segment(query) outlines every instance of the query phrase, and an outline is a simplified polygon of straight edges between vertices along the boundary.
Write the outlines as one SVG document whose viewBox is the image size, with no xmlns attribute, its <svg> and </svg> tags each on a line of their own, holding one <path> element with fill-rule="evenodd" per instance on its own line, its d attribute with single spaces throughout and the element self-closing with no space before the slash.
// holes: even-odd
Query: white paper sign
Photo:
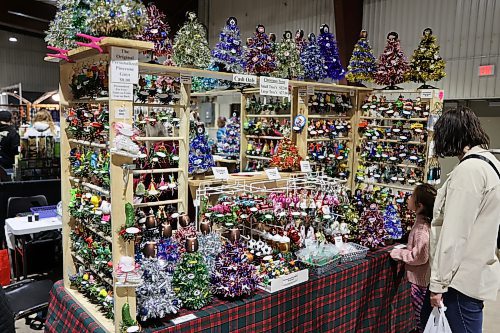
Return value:
<svg viewBox="0 0 500 333">
<path fill-rule="evenodd" d="M 227 167 L 212 167 L 212 171 L 215 179 L 223 180 L 227 180 L 229 177 L 229 175 Z"/>
<path fill-rule="evenodd" d="M 200 200 L 196 199 L 194 199 L 193 202 L 194 207 L 199 207 L 200 205 Z"/>
<path fill-rule="evenodd" d="M 340 247 L 341 249 L 344 243 L 343 242 L 342 236 L 335 236 L 334 238 L 335 246 L 340 249 Z"/>
<path fill-rule="evenodd" d="M 181 74 L 181 83 L 184 84 L 190 84 L 192 83 L 192 79 L 190 74 Z"/>
<path fill-rule="evenodd" d="M 354 90 L 350 90 L 349 94 L 350 92 L 350 96 L 354 96 L 355 94 Z"/>
<path fill-rule="evenodd" d="M 420 98 L 423 99 L 431 99 L 433 96 L 433 90 L 429 89 L 424 89 L 420 91 Z"/>
<path fill-rule="evenodd" d="M 264 95 L 284 97 L 288 97 L 289 95 L 288 88 L 288 84 L 289 80 L 287 79 L 276 78 L 266 77 L 260 77 L 260 95 Z"/>
<path fill-rule="evenodd" d="M 310 173 L 312 171 L 311 166 L 309 161 L 300 161 L 301 172 L 308 173 Z"/>
<path fill-rule="evenodd" d="M 119 107 L 119 108 L 115 110 L 115 118 L 122 119 L 126 119 L 131 118 L 130 113 L 128 108 L 124 107 Z"/>
<path fill-rule="evenodd" d="M 111 83 L 121 83 L 136 84 L 138 83 L 139 73 L 138 64 L 138 60 L 132 60 L 128 61 L 111 61 L 110 67 L 111 77 Z"/>
<path fill-rule="evenodd" d="M 110 86 L 110 97 L 113 101 L 114 100 L 133 101 L 133 86 L 134 85 L 125 83 L 126 84 L 118 83 L 111 83 Z"/>
<path fill-rule="evenodd" d="M 257 83 L 257 76 L 253 75 L 235 74 L 233 74 L 233 78 L 232 81 L 236 83 L 241 83 L 245 84 L 256 85 Z"/>
<path fill-rule="evenodd" d="M 307 89 L 305 88 L 299 88 L 299 89 L 298 93 L 299 97 L 306 97 L 307 95 Z"/>
<path fill-rule="evenodd" d="M 315 94 L 315 90 L 314 86 L 308 85 L 307 88 L 307 95 L 313 95 Z"/>
<path fill-rule="evenodd" d="M 274 168 L 266 169 L 265 172 L 269 180 L 277 180 L 281 179 L 280 173 L 279 172 L 277 168 L 276 167 Z"/>
<path fill-rule="evenodd" d="M 171 320 L 175 325 L 192 320 L 197 318 L 196 315 L 192 314 L 188 314 L 188 315 L 181 316 L 173 319 Z"/>
<path fill-rule="evenodd" d="M 116 47 L 112 47 L 111 50 L 111 61 L 125 61 L 138 60 L 138 51 L 137 49 L 133 49 Z"/>
</svg>

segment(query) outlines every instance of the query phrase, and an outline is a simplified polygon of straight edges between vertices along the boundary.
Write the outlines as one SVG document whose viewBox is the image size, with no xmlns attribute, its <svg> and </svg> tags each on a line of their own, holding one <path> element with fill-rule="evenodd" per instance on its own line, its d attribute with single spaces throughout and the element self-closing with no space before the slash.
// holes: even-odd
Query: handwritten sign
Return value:
<svg viewBox="0 0 500 333">
<path fill-rule="evenodd" d="M 343 241 L 342 236 L 335 236 L 334 238 L 335 246 L 340 249 L 343 245 L 344 244 Z"/>
<path fill-rule="evenodd" d="M 309 161 L 300 161 L 301 172 L 308 173 L 312 172 L 311 166 Z"/>
<path fill-rule="evenodd" d="M 115 118 L 122 119 L 124 119 L 131 118 L 129 109 L 125 107 L 119 107 L 119 108 L 115 110 Z"/>
<path fill-rule="evenodd" d="M 227 180 L 229 177 L 229 175 L 227 167 L 212 167 L 212 171 L 214 175 L 214 178 L 220 180 Z"/>
<path fill-rule="evenodd" d="M 235 74 L 233 74 L 233 78 L 232 81 L 236 83 L 248 84 L 252 85 L 256 85 L 257 83 L 257 76 L 253 75 Z"/>
<path fill-rule="evenodd" d="M 277 180 L 281 179 L 281 176 L 277 168 L 269 168 L 271 169 L 266 169 L 265 172 L 269 180 Z"/>
<path fill-rule="evenodd" d="M 133 86 L 132 84 L 124 83 L 111 83 L 110 86 L 110 96 L 112 100 L 133 101 Z"/>
<path fill-rule="evenodd" d="M 266 77 L 260 77 L 260 94 L 265 95 L 283 97 L 289 97 L 288 86 L 289 80 L 287 79 L 276 78 Z"/>
</svg>

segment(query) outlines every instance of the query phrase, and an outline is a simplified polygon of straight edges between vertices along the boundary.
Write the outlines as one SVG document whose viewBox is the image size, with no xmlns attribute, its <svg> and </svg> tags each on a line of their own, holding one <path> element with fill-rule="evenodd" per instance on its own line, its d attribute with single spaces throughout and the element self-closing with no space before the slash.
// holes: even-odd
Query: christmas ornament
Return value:
<svg viewBox="0 0 500 333">
<path fill-rule="evenodd" d="M 367 247 L 372 248 L 376 248 L 381 246 L 385 246 L 385 240 L 388 234 L 384 226 L 384 220 L 380 213 L 378 208 L 376 204 L 371 204 L 368 209 L 363 212 L 361 216 L 359 221 L 360 239 L 360 244 Z"/>
</svg>

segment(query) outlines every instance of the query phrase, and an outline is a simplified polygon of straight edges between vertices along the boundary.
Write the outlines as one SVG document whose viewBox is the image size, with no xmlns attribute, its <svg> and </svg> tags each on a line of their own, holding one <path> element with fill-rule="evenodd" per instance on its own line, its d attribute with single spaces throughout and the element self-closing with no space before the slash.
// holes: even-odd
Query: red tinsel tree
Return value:
<svg viewBox="0 0 500 333">
<path fill-rule="evenodd" d="M 300 169 L 300 162 L 302 159 L 298 152 L 298 148 L 293 144 L 289 138 L 284 138 L 280 143 L 277 148 L 276 152 L 272 158 L 270 164 L 271 167 L 277 167 L 281 171 L 294 171 Z"/>
<path fill-rule="evenodd" d="M 247 39 L 246 63 L 245 68 L 247 73 L 256 74 L 267 74 L 274 71 L 276 68 L 276 59 L 273 50 L 271 41 L 265 32 L 265 27 L 262 25 L 258 25 L 253 37 Z"/>
<path fill-rule="evenodd" d="M 295 42 L 297 50 L 297 52 L 299 53 L 299 57 L 300 55 L 306 46 L 307 44 L 305 39 L 304 38 L 304 32 L 302 29 L 298 29 L 296 32 L 295 38 Z"/>
<path fill-rule="evenodd" d="M 151 53 L 151 62 L 156 62 L 155 57 L 160 57 L 164 56 L 167 58 L 167 62 L 171 61 L 171 57 L 173 52 L 171 39 L 168 36 L 170 32 L 170 27 L 166 20 L 165 14 L 158 9 L 155 4 L 149 4 L 147 8 L 148 24 L 145 28 L 142 34 L 138 36 L 139 40 L 149 41 L 154 43 L 154 49 L 151 51 L 146 51 L 146 53 Z"/>
<path fill-rule="evenodd" d="M 398 89 L 395 85 L 406 81 L 405 77 L 410 68 L 406 57 L 401 48 L 400 42 L 398 38 L 398 34 L 395 32 L 390 32 L 387 37 L 387 44 L 379 58 L 377 66 L 378 66 L 375 76 L 375 82 L 380 85 L 388 85 L 387 89 Z"/>
</svg>

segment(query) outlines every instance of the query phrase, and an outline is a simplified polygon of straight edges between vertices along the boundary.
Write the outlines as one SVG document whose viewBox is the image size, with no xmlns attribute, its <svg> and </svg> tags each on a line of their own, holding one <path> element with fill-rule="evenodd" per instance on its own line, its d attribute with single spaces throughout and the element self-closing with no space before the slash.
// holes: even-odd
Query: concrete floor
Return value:
<svg viewBox="0 0 500 333">
<path fill-rule="evenodd" d="M 500 294 L 499 292 L 496 302 L 485 302 L 484 314 L 483 333 L 500 333 Z M 40 333 L 41 331 L 32 330 L 28 327 L 24 325 L 24 320 L 18 320 L 16 323 L 16 333 L 27 333 L 36 332 Z"/>
</svg>

